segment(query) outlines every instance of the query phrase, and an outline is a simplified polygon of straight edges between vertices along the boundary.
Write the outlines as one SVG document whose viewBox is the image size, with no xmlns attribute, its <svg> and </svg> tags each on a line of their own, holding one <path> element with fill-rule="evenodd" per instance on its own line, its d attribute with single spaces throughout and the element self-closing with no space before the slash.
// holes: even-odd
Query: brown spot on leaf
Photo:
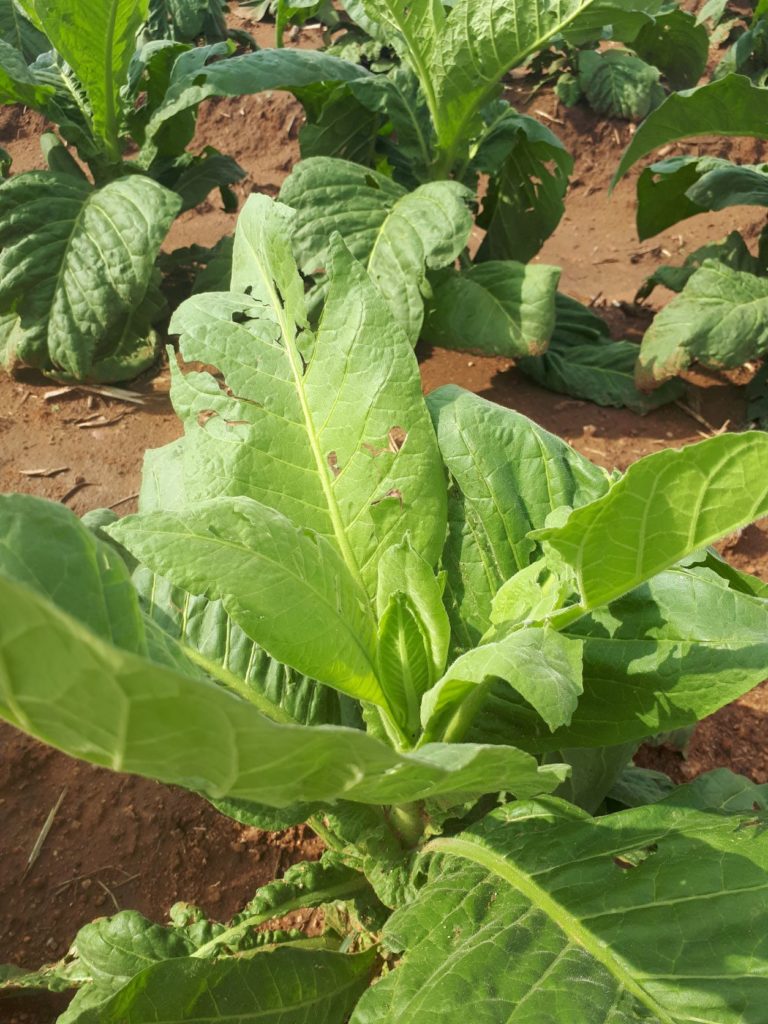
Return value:
<svg viewBox="0 0 768 1024">
<path fill-rule="evenodd" d="M 337 452 L 331 451 L 326 456 L 328 465 L 332 472 L 334 477 L 338 477 L 341 471 L 338 464 Z"/>
<path fill-rule="evenodd" d="M 388 431 L 389 447 L 388 445 L 390 451 L 396 454 L 401 450 L 407 439 L 407 433 L 401 426 L 394 426 Z"/>
<path fill-rule="evenodd" d="M 197 423 L 202 429 L 210 420 L 218 415 L 217 411 L 210 409 L 202 410 L 197 414 Z"/>
<path fill-rule="evenodd" d="M 402 507 L 403 503 L 403 497 L 401 492 L 398 488 L 393 488 L 380 498 L 370 503 L 375 506 L 390 498 L 394 498 L 398 500 Z"/>
</svg>

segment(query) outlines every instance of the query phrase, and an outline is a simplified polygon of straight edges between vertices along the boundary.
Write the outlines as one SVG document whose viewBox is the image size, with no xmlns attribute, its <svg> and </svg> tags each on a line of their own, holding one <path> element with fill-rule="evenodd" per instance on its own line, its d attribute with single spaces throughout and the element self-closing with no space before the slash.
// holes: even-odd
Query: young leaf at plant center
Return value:
<svg viewBox="0 0 768 1024">
<path fill-rule="evenodd" d="M 375 623 L 359 580 L 354 578 L 337 548 L 326 538 L 294 524 L 283 515 L 250 498 L 219 498 L 197 504 L 189 511 L 147 513 L 126 519 L 109 529 L 111 534 L 143 563 L 185 590 L 223 603 L 224 609 L 249 637 L 280 662 L 356 698 L 388 706 L 377 678 L 375 658 Z M 296 623 L 304 624 L 297 637 Z"/>
<path fill-rule="evenodd" d="M 555 294 L 560 275 L 559 268 L 537 265 L 526 265 L 508 260 L 481 263 L 462 271 L 448 270 L 431 275 L 432 296 L 428 301 L 422 338 L 429 343 L 445 347 L 513 357 L 523 355 L 537 355 L 546 350 L 555 324 Z"/>
<path fill-rule="evenodd" d="M 572 512 L 565 526 L 536 531 L 535 540 L 548 542 L 575 571 L 584 611 L 596 608 L 618 598 L 675 563 L 768 512 L 768 489 L 760 486 L 761 466 L 768 455 L 768 437 L 758 431 L 739 435 L 719 435 L 681 450 L 670 449 L 653 454 L 634 463 L 603 497 Z"/>
<path fill-rule="evenodd" d="M 464 248 L 473 223 L 469 210 L 470 193 L 460 183 L 447 181 L 428 183 L 409 193 L 382 174 L 345 161 L 319 157 L 300 162 L 281 188 L 280 200 L 297 210 L 294 243 L 300 269 L 306 274 L 314 274 L 325 269 L 331 233 L 336 230 L 347 240 L 353 255 L 362 262 L 413 344 L 418 339 L 423 319 L 424 296 L 428 290 L 426 271 L 451 265 Z"/>
<path fill-rule="evenodd" d="M 38 170 L 11 179 L 0 188 L 0 311 L 18 316 L 5 356 L 6 366 L 18 361 L 63 377 L 79 379 L 117 379 L 134 376 L 155 358 L 155 344 L 149 337 L 150 324 L 157 316 L 158 298 L 155 293 L 154 263 L 159 247 L 180 207 L 179 197 L 139 174 L 94 189 L 85 179 Z M 131 350 L 121 370 L 110 363 L 117 354 Z M 103 251 L 109 249 L 109 273 L 105 269 Z M 47 213 L 44 219 L 39 215 L 43 205 Z"/>
<path fill-rule="evenodd" d="M 464 1021 L 469 998 L 479 1017 L 494 1021 L 513 1019 L 521 1007 L 530 1020 L 546 1020 L 556 1005 L 558 1017 L 573 1024 L 650 1020 L 673 1024 L 696 1018 L 726 1024 L 760 1024 L 768 982 L 763 963 L 765 901 L 754 897 L 767 888 L 768 840 L 735 832 L 743 815 L 715 819 L 701 812 L 657 804 L 596 819 L 578 815 L 568 804 L 550 801 L 504 807 L 461 835 L 437 839 L 427 848 L 441 855 L 430 866 L 429 881 L 414 902 L 391 917 L 383 934 L 386 947 L 402 955 L 398 966 L 363 996 L 352 1017 L 352 1024 Z M 679 926 L 670 928 L 670 908 Z M 744 965 L 754 965 L 745 979 Z"/>
<path fill-rule="evenodd" d="M 768 349 L 768 280 L 745 271 L 734 269 L 715 259 L 705 259 L 701 267 L 692 274 L 680 294 L 659 312 L 643 338 L 638 357 L 636 380 L 639 387 L 652 388 L 683 371 L 695 360 L 705 366 L 734 368 Z"/>
</svg>

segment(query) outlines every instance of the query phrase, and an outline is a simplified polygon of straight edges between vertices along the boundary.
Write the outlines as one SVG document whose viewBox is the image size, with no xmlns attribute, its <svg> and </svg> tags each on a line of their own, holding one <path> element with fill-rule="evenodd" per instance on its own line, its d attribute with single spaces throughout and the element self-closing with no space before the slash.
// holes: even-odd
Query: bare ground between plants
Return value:
<svg viewBox="0 0 768 1024">
<path fill-rule="evenodd" d="M 0 725 L 0 959 L 31 967 L 63 955 L 79 925 L 119 906 L 160 918 L 178 898 L 200 904 L 212 916 L 227 918 L 257 889 L 297 860 L 319 855 L 320 844 L 305 828 L 271 835 L 231 823 L 194 794 L 80 764 Z M 639 338 L 648 319 L 630 306 L 638 285 L 655 267 L 737 227 L 753 238 L 763 223 L 751 209 L 699 217 L 650 242 L 640 244 L 634 231 L 634 178 L 609 195 L 608 185 L 629 132 L 628 125 L 603 121 L 584 109 L 562 110 L 547 89 L 529 98 L 530 86 L 517 81 L 511 98 L 554 129 L 577 158 L 563 223 L 543 251 L 539 260 L 563 267 L 562 289 L 603 311 L 616 337 Z M 0 379 L 0 487 L 63 501 L 77 512 L 114 504 L 120 513 L 134 509 L 143 452 L 178 437 L 179 427 L 168 402 L 168 371 L 136 383 L 145 403 L 133 406 L 81 390 L 51 395 L 59 388 L 35 375 Z M 451 381 L 528 415 L 603 466 L 623 468 L 649 452 L 694 441 L 729 422 L 738 428 L 745 417 L 741 394 L 725 377 L 697 375 L 682 408 L 672 405 L 641 418 L 625 410 L 603 409 L 539 389 L 505 360 L 427 349 L 419 351 L 425 391 Z M 275 93 L 211 103 L 202 111 L 197 141 L 233 154 L 248 173 L 238 190 L 242 199 L 254 189 L 274 196 L 297 157 L 301 109 L 289 96 Z M 761 782 L 768 781 L 768 753 L 765 742 L 768 690 L 763 686 L 698 726 L 686 758 L 665 749 L 645 751 L 643 761 L 684 779 L 721 764 Z M 0 144 L 13 154 L 15 172 L 42 165 L 38 141 L 43 122 L 27 111 L 0 109 Z M 175 224 L 168 247 L 211 243 L 234 228 L 235 218 L 213 197 Z M 725 552 L 735 564 L 768 580 L 768 524 L 761 523 L 726 541 Z M 61 1011 L 62 1001 L 32 999 L 0 1002 L 2 1024 L 47 1024 Z M 757 143 L 719 143 L 714 151 L 754 162 L 765 158 Z M 48 815 L 61 798 L 53 824 L 32 866 L 26 865 Z M 244 8 L 232 20 L 268 43 L 271 30 L 250 23 Z M 316 45 L 317 33 L 305 32 L 299 45 Z"/>
</svg>

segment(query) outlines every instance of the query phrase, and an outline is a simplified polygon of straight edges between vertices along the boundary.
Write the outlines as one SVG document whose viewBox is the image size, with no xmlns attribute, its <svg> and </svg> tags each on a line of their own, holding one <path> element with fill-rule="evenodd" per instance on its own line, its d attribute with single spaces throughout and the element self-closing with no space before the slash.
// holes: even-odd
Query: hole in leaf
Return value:
<svg viewBox="0 0 768 1024">
<path fill-rule="evenodd" d="M 331 450 L 326 457 L 328 465 L 334 477 L 338 477 L 341 471 L 338 464 L 337 452 Z"/>
</svg>

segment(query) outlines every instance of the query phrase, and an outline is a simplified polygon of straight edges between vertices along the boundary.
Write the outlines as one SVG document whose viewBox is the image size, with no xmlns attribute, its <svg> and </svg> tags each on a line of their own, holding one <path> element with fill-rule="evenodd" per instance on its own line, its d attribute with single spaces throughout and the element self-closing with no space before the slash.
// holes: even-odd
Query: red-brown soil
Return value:
<svg viewBox="0 0 768 1024">
<path fill-rule="evenodd" d="M 220 816 L 199 797 L 142 779 L 116 775 L 74 761 L 0 725 L 0 959 L 31 967 L 62 956 L 80 925 L 115 908 L 134 908 L 159 919 L 178 898 L 200 904 L 209 914 L 224 919 L 239 908 L 258 886 L 298 859 L 319 855 L 319 843 L 305 828 L 271 835 L 244 828 Z M 167 369 L 131 385 L 146 401 L 136 406 L 77 389 L 51 396 L 59 388 L 33 374 L 0 378 L 0 490 L 26 492 L 62 501 L 78 513 L 109 505 L 124 513 L 135 508 L 143 451 L 177 437 L 180 429 L 169 405 Z M 603 311 L 616 337 L 640 338 L 648 317 L 627 316 L 615 303 L 630 303 L 640 282 L 659 264 L 739 227 L 751 239 L 762 225 L 760 215 L 749 209 L 699 217 L 648 243 L 640 244 L 635 234 L 633 175 L 610 196 L 608 184 L 631 129 L 596 118 L 588 109 L 559 109 L 551 91 L 543 90 L 528 103 L 529 112 L 550 124 L 577 158 L 564 221 L 539 258 L 563 268 L 562 289 Z M 692 375 L 686 409 L 672 405 L 641 418 L 625 410 L 603 409 L 540 389 L 506 361 L 437 350 L 419 351 L 425 391 L 451 381 L 528 415 L 603 466 L 623 468 L 649 452 L 694 441 L 728 422 L 737 429 L 744 421 L 743 395 L 731 382 L 717 375 Z M 254 189 L 274 196 L 298 156 L 299 104 L 282 93 L 209 103 L 202 112 L 196 141 L 233 154 L 248 174 L 237 190 L 242 199 Z M 686 757 L 664 749 L 644 752 L 643 760 L 683 779 L 720 764 L 768 782 L 768 755 L 764 743 L 768 690 L 760 688 L 697 727 Z M 13 154 L 15 172 L 42 166 L 38 142 L 43 123 L 29 111 L 0 109 L 0 144 Z M 194 243 L 208 245 L 234 229 L 235 216 L 224 212 L 215 195 L 199 208 L 184 215 L 173 228 L 167 249 Z M 768 579 L 768 533 L 764 522 L 728 540 L 725 553 L 737 566 Z M 0 1020 L 9 1024 L 49 1024 L 63 1004 L 33 998 L 0 1005 Z M 766 158 L 758 143 L 732 142 L 709 149 L 753 162 Z M 64 793 L 63 799 L 36 862 L 26 871 L 26 862 L 49 812 Z M 268 46 L 272 29 L 250 23 L 247 9 L 234 6 L 233 24 L 248 29 Z M 510 93 L 522 109 L 531 87 L 517 80 Z M 317 45 L 317 32 L 302 32 L 298 45 Z M 57 471 L 50 476 L 28 475 L 30 470 Z"/>
</svg>

